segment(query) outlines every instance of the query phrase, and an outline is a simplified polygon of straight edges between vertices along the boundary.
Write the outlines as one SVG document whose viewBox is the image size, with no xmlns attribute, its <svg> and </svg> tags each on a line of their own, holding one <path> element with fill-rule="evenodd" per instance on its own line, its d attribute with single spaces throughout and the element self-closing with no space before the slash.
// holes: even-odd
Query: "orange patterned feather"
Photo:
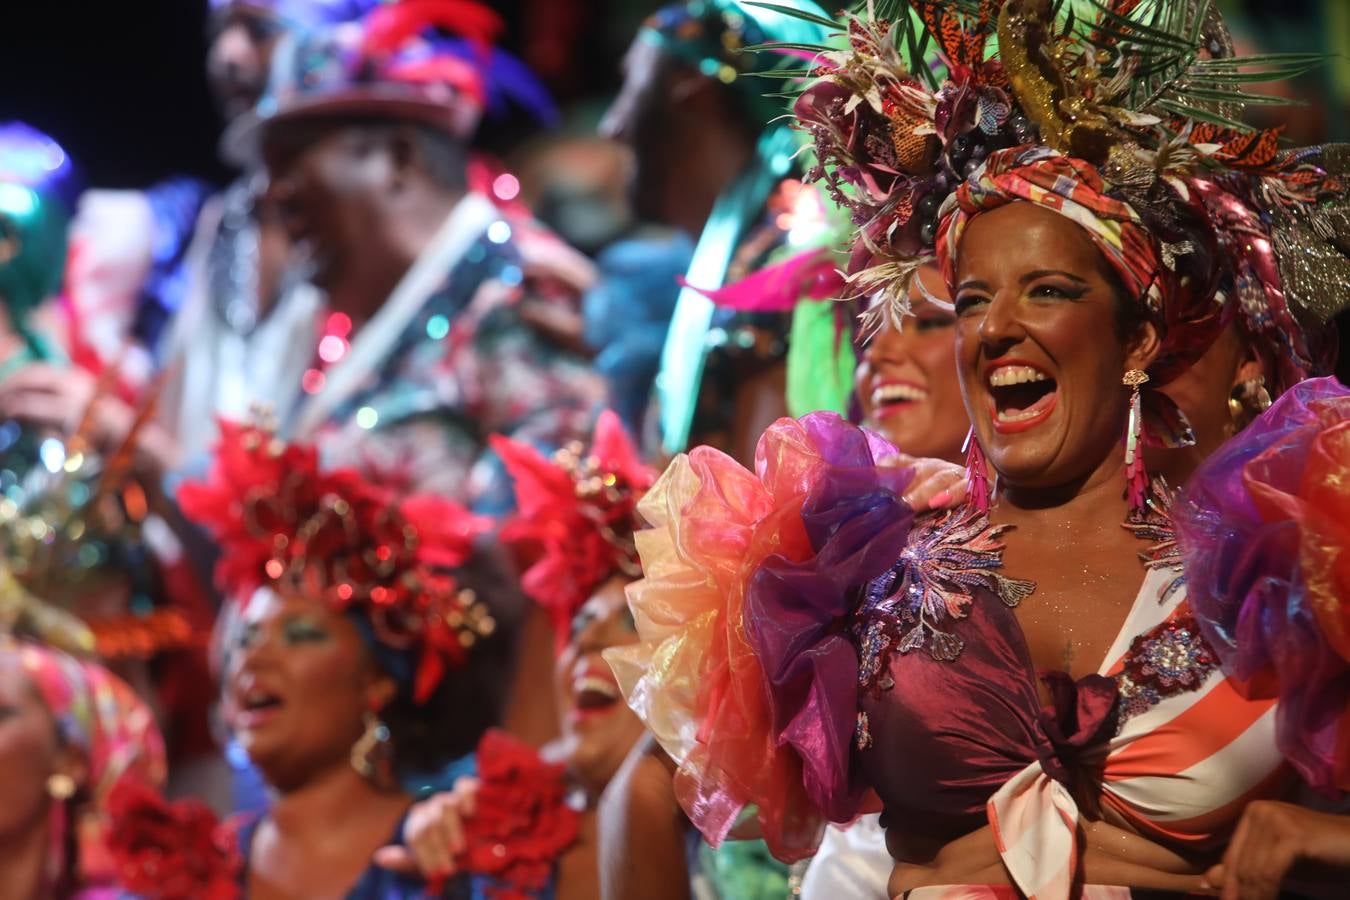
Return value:
<svg viewBox="0 0 1350 900">
<path fill-rule="evenodd" d="M 960 17 L 955 11 L 941 6 L 933 0 L 911 0 L 912 5 L 919 13 L 926 28 L 936 42 L 943 56 L 947 61 L 962 65 L 969 65 L 966 56 L 965 30 Z"/>
<path fill-rule="evenodd" d="M 1278 127 L 1240 135 L 1235 139 L 1225 142 L 1221 152 L 1231 158 L 1230 163 L 1239 168 L 1257 169 L 1266 167 L 1275 159 L 1279 149 L 1278 140 L 1284 129 L 1283 125 Z"/>
</svg>

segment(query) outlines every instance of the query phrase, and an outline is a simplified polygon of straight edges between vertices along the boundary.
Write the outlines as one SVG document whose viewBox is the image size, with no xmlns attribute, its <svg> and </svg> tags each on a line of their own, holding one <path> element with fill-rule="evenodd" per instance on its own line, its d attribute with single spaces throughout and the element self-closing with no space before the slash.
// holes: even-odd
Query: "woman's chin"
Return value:
<svg viewBox="0 0 1350 900">
<path fill-rule="evenodd" d="M 925 457 L 933 455 L 929 451 L 933 443 L 933 431 L 928 416 L 919 414 L 918 409 L 882 418 L 873 418 L 869 423 L 869 427 L 903 452 L 913 456 Z"/>
<path fill-rule="evenodd" d="M 567 758 L 567 768 L 581 784 L 598 789 L 603 789 L 618 771 L 627 755 L 627 750 L 613 740 L 606 741 L 593 738 L 579 740 Z"/>
<path fill-rule="evenodd" d="M 986 457 L 997 474 L 1000 484 L 1007 487 L 1034 488 L 1051 488 L 1073 480 L 1070 476 L 1059 477 L 1056 470 L 1059 445 L 1055 435 L 1048 431 L 1041 434 L 1027 433 L 1007 436 L 997 435 L 985 450 Z"/>
<path fill-rule="evenodd" d="M 601 788 L 611 780 L 643 733 L 635 718 L 633 722 L 623 723 L 623 717 L 616 717 L 611 727 L 578 736 L 568 756 L 568 768 L 582 784 Z"/>
<path fill-rule="evenodd" d="M 258 772 L 270 787 L 283 787 L 295 780 L 299 770 L 308 767 L 297 764 L 293 747 L 288 747 L 285 742 L 269 739 L 239 740 L 240 746 L 248 757 L 250 763 Z"/>
</svg>

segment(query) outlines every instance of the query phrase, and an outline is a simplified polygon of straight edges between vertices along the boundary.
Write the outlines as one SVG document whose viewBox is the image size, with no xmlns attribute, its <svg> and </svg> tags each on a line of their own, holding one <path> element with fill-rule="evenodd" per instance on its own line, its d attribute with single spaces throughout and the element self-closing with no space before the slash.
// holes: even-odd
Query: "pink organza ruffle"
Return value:
<svg viewBox="0 0 1350 900">
<path fill-rule="evenodd" d="M 605 651 L 628 702 L 679 766 L 674 786 L 682 807 L 712 846 L 721 843 L 745 811 L 753 806 L 762 836 L 777 859 L 792 860 L 808 857 L 818 843 L 824 818 L 805 792 L 801 758 L 791 746 L 780 746 L 773 729 L 765 672 L 748 639 L 743 614 L 747 588 L 754 573 L 770 556 L 801 563 L 815 552 L 802 520 L 802 507 L 830 464 L 822 444 L 821 426 L 857 430 L 832 414 L 814 414 L 801 420 L 780 419 L 761 438 L 753 474 L 719 451 L 702 446 L 676 458 L 638 507 L 652 527 L 636 535 L 645 577 L 629 587 L 628 594 L 640 639 L 636 644 Z M 871 436 L 879 457 L 896 451 Z"/>
<path fill-rule="evenodd" d="M 1296 386 L 1201 467 L 1178 501 L 1173 512 L 1185 555 L 1189 599 L 1203 630 L 1229 673 L 1251 697 L 1278 697 L 1277 733 L 1280 749 L 1309 785 L 1326 792 L 1350 790 L 1350 391 L 1330 378 L 1308 380 Z"/>
</svg>

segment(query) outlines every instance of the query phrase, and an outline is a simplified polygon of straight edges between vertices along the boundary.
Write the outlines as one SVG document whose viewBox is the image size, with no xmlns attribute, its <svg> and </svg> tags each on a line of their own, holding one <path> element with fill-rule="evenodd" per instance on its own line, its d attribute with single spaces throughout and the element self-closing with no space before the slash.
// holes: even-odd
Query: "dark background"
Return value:
<svg viewBox="0 0 1350 900">
<path fill-rule="evenodd" d="M 0 31 L 0 121 L 18 118 L 56 137 L 74 158 L 87 187 L 143 187 L 175 174 L 193 175 L 223 184 L 231 174 L 216 158 L 216 144 L 221 125 L 207 90 L 204 68 L 207 37 L 207 0 L 38 0 L 7 3 Z M 661 0 L 490 0 L 508 22 L 504 46 L 531 63 L 580 131 L 592 127 L 596 111 L 618 87 L 620 58 L 644 16 L 659 5 Z M 1350 0 L 1219 0 L 1244 50 L 1322 50 L 1333 56 L 1326 68 L 1284 89 L 1307 103 L 1291 110 L 1289 137 L 1298 143 L 1350 139 Z M 1350 348 L 1350 317 L 1341 316 L 1341 345 Z M 1342 380 L 1350 381 L 1350 353 L 1345 352 L 1338 370 Z M 511 148 L 500 143 L 490 149 L 503 154 Z"/>
<path fill-rule="evenodd" d="M 101 187 L 141 187 L 173 174 L 189 174 L 223 183 L 230 174 L 216 159 L 216 143 L 221 124 L 206 87 L 207 0 L 39 0 L 7 3 L 0 29 L 0 120 L 20 119 L 58 138 L 79 165 L 86 184 Z M 644 14 L 657 5 L 657 0 L 494 0 L 488 4 L 503 14 L 509 28 L 503 46 L 528 60 L 565 108 L 611 94 L 619 84 L 619 59 Z"/>
<path fill-rule="evenodd" d="M 207 0 L 18 0 L 7 3 L 0 29 L 0 119 L 21 119 L 58 138 L 82 167 L 87 185 L 136 188 L 178 172 L 223 181 L 229 176 L 214 153 L 220 123 L 206 89 L 205 70 Z M 662 0 L 487 0 L 507 21 L 506 47 L 529 61 L 566 110 L 597 106 L 618 87 L 619 59 L 640 22 Z M 1324 50 L 1340 59 L 1292 89 L 1310 103 L 1299 111 L 1291 136 L 1300 142 L 1329 139 L 1350 140 L 1349 84 L 1350 0 L 1219 0 L 1240 39 L 1266 50 Z"/>
<path fill-rule="evenodd" d="M 220 179 L 226 174 L 215 159 L 215 143 L 220 124 L 205 86 L 206 3 L 193 0 L 134 0 L 127 2 L 40 0 L 35 3 L 8 4 L 0 44 L 0 111 L 5 119 L 20 119 L 56 137 L 75 160 L 87 184 L 108 187 L 142 186 L 176 171 Z"/>
</svg>

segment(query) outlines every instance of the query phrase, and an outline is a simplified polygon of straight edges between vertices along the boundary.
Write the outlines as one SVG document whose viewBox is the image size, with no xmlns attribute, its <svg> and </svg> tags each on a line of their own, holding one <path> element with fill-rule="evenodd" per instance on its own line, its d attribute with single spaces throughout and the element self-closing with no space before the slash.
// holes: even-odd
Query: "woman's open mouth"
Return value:
<svg viewBox="0 0 1350 900">
<path fill-rule="evenodd" d="M 928 399 L 929 394 L 928 390 L 919 385 L 904 381 L 883 381 L 875 384 L 871 396 L 874 419 L 879 420 L 901 413 Z"/>
<path fill-rule="evenodd" d="M 994 430 L 1000 434 L 1014 434 L 1030 429 L 1047 419 L 1056 406 L 1058 393 L 1056 380 L 1043 370 L 1029 363 L 1017 361 L 1001 363 L 990 367 L 985 375 L 991 401 Z"/>
<path fill-rule="evenodd" d="M 279 695 L 261 688 L 253 687 L 234 698 L 232 714 L 230 718 L 231 725 L 237 730 L 252 730 L 276 717 L 280 712 L 284 704 Z"/>
<path fill-rule="evenodd" d="M 572 695 L 573 707 L 570 715 L 574 721 L 587 719 L 605 715 L 622 705 L 622 697 L 617 684 L 612 677 L 605 677 L 588 669 L 573 680 L 572 687 Z"/>
</svg>

